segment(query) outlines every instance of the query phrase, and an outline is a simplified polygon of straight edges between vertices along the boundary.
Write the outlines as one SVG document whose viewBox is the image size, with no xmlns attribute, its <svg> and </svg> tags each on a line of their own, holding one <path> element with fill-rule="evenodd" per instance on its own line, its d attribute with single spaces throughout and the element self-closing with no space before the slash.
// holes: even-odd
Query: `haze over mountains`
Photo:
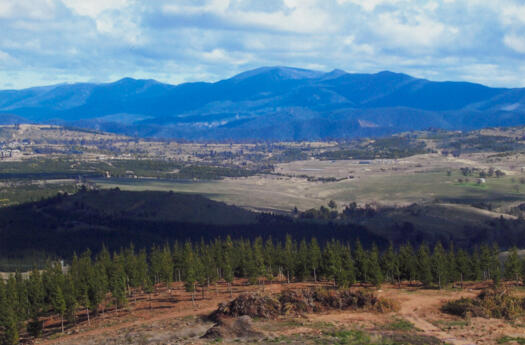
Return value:
<svg viewBox="0 0 525 345">
<path fill-rule="evenodd" d="M 387 71 L 374 74 L 351 74 L 337 69 L 329 73 L 286 67 L 263 67 L 236 75 L 232 78 L 213 83 L 200 82 L 175 85 L 165 84 L 152 80 L 138 80 L 126 78 L 113 83 L 99 84 L 88 83 L 64 84 L 19 90 L 0 91 L 0 123 L 14 123 L 31 122 L 64 124 L 144 137 L 163 137 L 208 140 L 232 139 L 237 140 L 307 140 L 384 135 L 403 131 L 433 128 L 470 130 L 490 126 L 508 126 L 525 124 L 525 89 L 492 88 L 467 82 L 436 82 Z"/>
</svg>

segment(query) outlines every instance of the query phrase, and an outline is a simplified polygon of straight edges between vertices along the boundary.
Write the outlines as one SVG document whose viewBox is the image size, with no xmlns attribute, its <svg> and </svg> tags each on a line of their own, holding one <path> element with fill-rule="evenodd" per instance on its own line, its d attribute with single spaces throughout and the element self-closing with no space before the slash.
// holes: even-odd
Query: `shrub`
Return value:
<svg viewBox="0 0 525 345">
<path fill-rule="evenodd" d="M 525 299 L 514 296 L 505 289 L 492 289 L 483 291 L 475 298 L 461 298 L 457 300 L 447 302 L 442 306 L 441 310 L 446 313 L 463 317 L 472 316 L 476 317 L 513 319 L 525 313 Z"/>
</svg>

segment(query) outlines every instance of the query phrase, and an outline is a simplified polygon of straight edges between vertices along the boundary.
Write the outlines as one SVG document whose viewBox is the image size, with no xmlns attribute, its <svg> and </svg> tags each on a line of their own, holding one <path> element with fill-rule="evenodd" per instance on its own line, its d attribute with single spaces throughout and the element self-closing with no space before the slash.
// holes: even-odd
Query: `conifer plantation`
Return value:
<svg viewBox="0 0 525 345">
<path fill-rule="evenodd" d="M 483 245 L 468 252 L 462 249 L 455 249 L 452 244 L 443 245 L 438 242 L 432 249 L 425 244 L 415 248 L 409 243 L 396 249 L 392 244 L 382 252 L 375 245 L 365 249 L 359 241 L 347 244 L 333 239 L 321 244 L 315 239 L 295 239 L 287 235 L 284 243 L 259 237 L 254 240 L 219 238 L 209 241 L 175 243 L 138 249 L 131 245 L 111 254 L 104 246 L 96 255 L 88 250 L 79 255 L 74 254 L 69 265 L 65 267 L 56 262 L 50 262 L 44 270 L 33 270 L 26 278 L 20 273 L 12 274 L 6 281 L 0 280 L 0 345 L 17 344 L 21 333 L 27 333 L 34 337 L 41 336 L 44 327 L 43 318 L 52 315 L 61 319 L 61 331 L 76 324 L 81 319 L 89 324 L 92 316 L 103 315 L 108 307 L 118 314 L 139 293 L 151 294 L 157 287 L 176 281 L 183 282 L 186 290 L 192 293 L 192 301 L 204 298 L 215 289 L 217 283 L 228 284 L 230 293 L 235 278 L 243 278 L 242 283 L 263 285 L 266 281 L 278 280 L 284 284 L 298 281 L 323 282 L 336 288 L 349 287 L 356 284 L 379 287 L 384 281 L 396 285 L 406 282 L 430 288 L 442 288 L 452 283 L 463 285 L 464 281 L 492 280 L 496 285 L 503 280 L 520 281 L 525 275 L 525 263 L 518 255 L 516 248 L 511 249 L 504 263 L 498 259 L 499 249 L 496 245 Z"/>
</svg>

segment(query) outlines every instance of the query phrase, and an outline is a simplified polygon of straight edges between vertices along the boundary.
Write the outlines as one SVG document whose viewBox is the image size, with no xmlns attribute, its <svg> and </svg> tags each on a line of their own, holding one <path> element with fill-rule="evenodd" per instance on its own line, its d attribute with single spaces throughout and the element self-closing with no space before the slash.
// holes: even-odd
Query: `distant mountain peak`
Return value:
<svg viewBox="0 0 525 345">
<path fill-rule="evenodd" d="M 393 72 L 388 70 L 384 70 L 376 73 L 375 73 L 376 75 L 381 76 L 401 77 L 403 78 L 410 79 L 417 79 L 409 75 L 403 73 Z"/>
<path fill-rule="evenodd" d="M 151 84 L 160 83 L 154 79 L 137 79 L 130 77 L 124 77 L 116 81 L 108 83 L 108 85 L 118 85 L 137 84 Z"/>
<path fill-rule="evenodd" d="M 346 71 L 339 69 L 333 69 L 333 70 L 325 74 L 324 73 L 323 79 L 325 80 L 338 78 L 339 77 L 348 74 Z"/>
<path fill-rule="evenodd" d="M 257 76 L 266 75 L 272 75 L 281 79 L 312 79 L 321 77 L 323 74 L 323 72 L 292 67 L 280 66 L 266 66 L 243 72 L 238 74 L 231 78 L 233 80 L 243 80 Z"/>
</svg>

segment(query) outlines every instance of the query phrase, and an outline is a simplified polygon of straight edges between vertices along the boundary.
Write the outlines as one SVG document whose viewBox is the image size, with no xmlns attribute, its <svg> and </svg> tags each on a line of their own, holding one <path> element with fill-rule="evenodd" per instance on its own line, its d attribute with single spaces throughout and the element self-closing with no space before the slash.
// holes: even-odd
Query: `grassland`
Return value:
<svg viewBox="0 0 525 345">
<path fill-rule="evenodd" d="M 525 185 L 520 185 L 515 177 L 507 176 L 500 178 L 488 178 L 484 184 L 476 184 L 477 179 L 471 177 L 468 182 L 459 183 L 458 180 L 466 178 L 458 171 L 453 171 L 449 177 L 446 170 L 400 174 L 376 174 L 366 178 L 348 179 L 336 182 L 312 182 L 300 177 L 261 175 L 238 179 L 227 179 L 216 181 L 199 181 L 188 183 L 172 181 L 133 179 L 124 180 L 98 179 L 93 181 L 102 188 L 113 188 L 118 187 L 124 190 L 133 190 L 137 191 L 150 190 L 188 192 L 202 194 L 215 200 L 255 209 L 289 211 L 295 206 L 302 210 L 327 204 L 330 199 L 341 205 L 356 202 L 360 204 L 378 202 L 385 205 L 407 205 L 412 203 L 431 202 L 460 203 L 464 204 L 485 202 L 494 204 L 494 209 L 503 208 L 516 202 L 525 201 Z"/>
</svg>

